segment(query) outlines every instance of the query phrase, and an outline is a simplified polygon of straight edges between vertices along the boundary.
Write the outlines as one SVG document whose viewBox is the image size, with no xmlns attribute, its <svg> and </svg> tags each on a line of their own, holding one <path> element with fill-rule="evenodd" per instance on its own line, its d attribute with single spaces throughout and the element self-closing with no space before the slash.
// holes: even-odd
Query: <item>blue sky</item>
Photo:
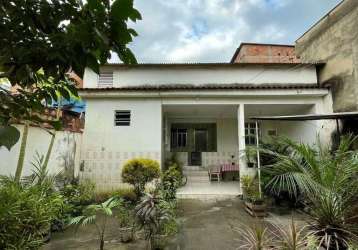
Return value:
<svg viewBox="0 0 358 250">
<path fill-rule="evenodd" d="M 139 62 L 228 62 L 236 49 L 241 42 L 276 43 L 291 44 L 313 24 L 331 9 L 341 1 L 339 0 L 134 0 L 135 6 L 141 13 L 143 20 L 131 25 L 139 34 L 130 46 L 134 52 Z"/>
</svg>

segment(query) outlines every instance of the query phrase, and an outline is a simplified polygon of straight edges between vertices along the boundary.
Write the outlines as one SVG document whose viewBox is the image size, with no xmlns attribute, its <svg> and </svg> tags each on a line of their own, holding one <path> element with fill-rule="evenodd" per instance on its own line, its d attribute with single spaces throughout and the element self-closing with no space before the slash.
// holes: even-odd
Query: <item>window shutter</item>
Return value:
<svg viewBox="0 0 358 250">
<path fill-rule="evenodd" d="M 132 113 L 128 110 L 118 110 L 116 111 L 115 112 L 115 126 L 130 126 L 131 114 Z"/>
<path fill-rule="evenodd" d="M 100 72 L 98 80 L 98 87 L 100 88 L 113 87 L 113 72 L 109 71 L 102 71 L 104 72 Z"/>
</svg>

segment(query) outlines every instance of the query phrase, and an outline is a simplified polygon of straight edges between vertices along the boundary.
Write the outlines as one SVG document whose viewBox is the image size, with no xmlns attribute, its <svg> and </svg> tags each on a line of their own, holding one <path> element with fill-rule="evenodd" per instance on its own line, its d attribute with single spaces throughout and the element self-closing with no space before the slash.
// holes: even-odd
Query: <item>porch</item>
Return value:
<svg viewBox="0 0 358 250">
<path fill-rule="evenodd" d="M 251 104 L 229 105 L 194 105 L 163 105 L 163 150 L 164 160 L 175 154 L 184 167 L 185 172 L 188 176 L 188 181 L 186 185 L 178 190 L 178 197 L 187 198 L 202 197 L 200 198 L 238 196 L 241 192 L 239 180 L 241 175 L 254 175 L 257 169 L 248 167 L 245 151 L 246 145 L 256 145 L 256 132 L 255 123 L 249 119 L 254 116 L 312 114 L 316 113 L 316 105 L 312 103 L 303 104 Z M 258 134 L 260 142 L 276 136 L 285 136 L 295 140 L 313 144 L 319 130 L 324 130 L 324 123 L 317 121 L 299 122 L 263 121 L 259 123 Z M 229 164 L 238 165 L 240 170 L 238 175 L 226 174 L 221 182 L 210 181 L 207 172 L 209 167 L 222 165 Z"/>
<path fill-rule="evenodd" d="M 177 198 L 187 199 L 196 198 L 203 200 L 215 198 L 216 199 L 221 198 L 219 199 L 233 198 L 241 194 L 241 191 L 239 181 L 209 181 L 207 169 L 197 166 L 184 166 L 184 174 L 187 179 L 186 185 L 182 187 L 177 190 Z"/>
</svg>

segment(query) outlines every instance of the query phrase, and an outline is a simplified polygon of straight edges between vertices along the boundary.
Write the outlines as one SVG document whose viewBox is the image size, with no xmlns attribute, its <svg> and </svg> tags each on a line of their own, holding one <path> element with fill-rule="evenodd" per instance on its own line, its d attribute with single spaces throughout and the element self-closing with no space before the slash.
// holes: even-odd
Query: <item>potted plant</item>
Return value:
<svg viewBox="0 0 358 250">
<path fill-rule="evenodd" d="M 245 202 L 245 210 L 251 215 L 255 217 L 264 217 L 266 214 L 266 205 L 264 200 L 259 190 L 259 184 L 255 178 L 251 176 L 247 175 L 245 175 L 241 177 L 241 181 L 243 196 L 243 198 Z"/>
<path fill-rule="evenodd" d="M 124 205 L 123 205 L 119 207 L 118 212 L 118 219 L 120 228 L 119 229 L 119 238 L 122 243 L 125 243 L 133 241 L 134 237 L 134 226 L 135 224 L 134 215 L 131 209 Z"/>
<path fill-rule="evenodd" d="M 253 181 L 253 177 L 252 177 L 248 175 L 243 175 L 240 179 L 242 190 L 242 196 L 244 200 L 246 200 L 249 192 L 250 192 Z"/>
<path fill-rule="evenodd" d="M 258 193 L 257 191 L 252 194 L 251 193 L 245 201 L 245 209 L 251 216 L 256 217 L 265 217 L 266 215 L 266 205 L 264 200 L 262 196 L 261 198 L 259 192 Z"/>
<path fill-rule="evenodd" d="M 247 146 L 245 149 L 245 153 L 247 165 L 248 168 L 252 168 L 256 165 L 257 161 L 257 153 L 256 148 L 251 146 Z"/>
</svg>

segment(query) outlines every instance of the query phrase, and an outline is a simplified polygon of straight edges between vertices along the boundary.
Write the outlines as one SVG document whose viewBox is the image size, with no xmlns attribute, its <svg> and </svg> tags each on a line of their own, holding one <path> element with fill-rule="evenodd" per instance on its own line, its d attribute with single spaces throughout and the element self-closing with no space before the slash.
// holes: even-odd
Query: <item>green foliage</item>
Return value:
<svg viewBox="0 0 358 250">
<path fill-rule="evenodd" d="M 176 166 L 171 166 L 170 168 L 163 173 L 162 180 L 162 194 L 164 199 L 167 200 L 174 200 L 176 197 L 176 192 L 177 190 L 180 186 L 182 177 L 180 172 L 177 170 Z"/>
<path fill-rule="evenodd" d="M 1 2 L 0 9 L 0 28 L 1 32 L 0 47 L 1 58 L 0 62 L 1 70 L 11 83 L 17 83 L 21 85 L 31 85 L 37 81 L 35 73 L 42 69 L 46 78 L 62 79 L 70 67 L 82 76 L 86 65 L 97 73 L 100 64 L 104 64 L 110 56 L 110 51 L 115 52 L 124 63 L 131 63 L 135 62 L 134 56 L 126 46 L 138 34 L 132 29 L 127 27 L 127 20 L 135 21 L 141 19 L 141 15 L 133 6 L 133 0 L 121 0 L 109 1 L 95 0 L 87 1 L 55 0 L 50 2 L 41 0 L 19 1 L 10 0 Z"/>
<path fill-rule="evenodd" d="M 133 227 L 135 223 L 134 211 L 131 206 L 129 206 L 124 202 L 118 207 L 117 212 L 117 216 L 119 224 L 121 228 Z"/>
<path fill-rule="evenodd" d="M 272 180 L 267 184 L 271 191 L 276 193 L 286 189 L 293 196 L 302 196 L 306 203 L 309 213 L 311 217 L 310 230 L 318 239 L 321 246 L 325 244 L 328 248 L 337 249 L 346 249 L 350 241 L 357 242 L 358 229 L 354 221 L 357 204 L 358 180 L 357 176 L 358 170 L 358 151 L 350 151 L 350 147 L 357 138 L 347 137 L 342 137 L 341 141 L 337 149 L 332 152 L 327 148 L 322 147 L 319 143 L 316 147 L 298 143 L 286 139 L 282 142 L 289 148 L 289 154 L 282 154 L 275 152 L 269 153 L 276 158 L 272 165 L 266 166 L 266 170 L 273 176 Z"/>
<path fill-rule="evenodd" d="M 120 188 L 108 191 L 97 191 L 95 194 L 95 201 L 96 203 L 100 203 L 110 198 L 111 197 L 115 197 L 123 199 L 126 202 L 131 204 L 135 204 L 138 200 L 138 198 L 133 187 L 124 187 Z"/>
<path fill-rule="evenodd" d="M 160 169 L 159 164 L 156 160 L 146 159 L 136 158 L 138 159 L 133 159 L 128 161 L 123 167 L 122 172 L 122 181 L 133 185 L 136 193 L 138 197 L 142 196 L 145 188 L 145 184 L 151 181 L 156 178 L 160 178 Z"/>
<path fill-rule="evenodd" d="M 163 235 L 167 236 L 171 236 L 177 234 L 179 231 L 179 226 L 177 220 L 173 217 L 168 220 L 164 222 L 163 223 L 160 233 Z"/>
<path fill-rule="evenodd" d="M 48 187 L 40 185 L 25 185 L 5 177 L 1 177 L 0 186 L 0 249 L 37 249 L 43 242 L 43 236 L 49 232 L 52 222 L 60 218 L 64 207 L 62 196 L 56 192 L 49 192 Z"/>
<path fill-rule="evenodd" d="M 65 217 L 66 220 L 73 217 L 81 215 L 85 207 L 90 204 L 94 201 L 94 194 L 95 186 L 92 182 L 88 180 L 84 180 L 80 182 L 75 179 L 70 184 L 66 184 L 60 191 L 63 197 L 64 197 L 64 201 L 67 206 Z"/>
<path fill-rule="evenodd" d="M 104 238 L 107 221 L 107 217 L 111 217 L 113 214 L 112 208 L 113 209 L 121 205 L 122 200 L 115 198 L 111 198 L 100 204 L 90 205 L 86 207 L 82 215 L 71 219 L 69 225 L 80 225 L 85 226 L 89 224 L 95 224 L 100 242 L 100 250 L 103 250 L 104 244 Z M 102 215 L 104 217 L 101 221 L 97 219 L 98 215 Z"/>
<path fill-rule="evenodd" d="M 136 207 L 135 209 L 137 221 L 140 227 L 144 229 L 145 233 L 146 239 L 149 240 L 154 236 L 160 232 L 162 228 L 164 222 L 169 221 L 172 217 L 171 205 L 166 201 L 159 195 L 153 195 L 147 194 L 142 200 Z"/>
<path fill-rule="evenodd" d="M 257 162 L 257 147 L 251 146 L 246 146 L 245 150 L 245 154 L 247 162 L 247 163 L 256 164 Z"/>
<path fill-rule="evenodd" d="M 127 22 L 141 20 L 141 15 L 133 6 L 133 0 L 116 0 L 112 1 L 94 0 L 87 1 L 57 0 L 48 1 L 44 0 L 29 0 L 25 1 L 9 0 L 0 2 L 0 56 L 0 79 L 5 78 L 9 79 L 12 86 L 18 85 L 21 89 L 17 95 L 13 95 L 8 91 L 0 87 L 0 125 L 9 125 L 12 119 L 26 120 L 37 123 L 42 123 L 42 118 L 36 114 L 43 112 L 42 100 L 50 104 L 53 100 L 57 101 L 59 95 L 67 99 L 73 94 L 77 96 L 75 85 L 66 77 L 68 72 L 73 71 L 82 76 L 86 67 L 98 73 L 99 66 L 107 62 L 113 51 L 125 64 L 136 63 L 136 59 L 131 51 L 127 46 L 137 34 L 134 29 L 127 27 Z M 0 138 L 0 146 L 4 145 L 11 146 L 5 138 Z M 58 122 L 49 121 L 53 127 L 57 127 Z"/>
<path fill-rule="evenodd" d="M 243 191 L 243 193 L 244 199 L 253 202 L 260 202 L 263 200 L 261 196 L 260 198 L 259 187 L 259 185 L 258 180 L 254 177 L 247 175 L 243 175 L 240 179 Z"/>
<path fill-rule="evenodd" d="M 165 166 L 165 170 L 169 169 L 170 167 L 175 166 L 180 173 L 182 174 L 183 170 L 183 166 L 182 162 L 178 159 L 178 156 L 174 151 L 167 160 L 166 158 L 164 165 Z"/>
<path fill-rule="evenodd" d="M 20 133 L 17 129 L 16 127 L 8 125 L 6 126 L 0 125 L 0 146 L 5 146 L 9 151 L 13 145 L 14 146 L 16 144 L 20 137 Z"/>
</svg>

